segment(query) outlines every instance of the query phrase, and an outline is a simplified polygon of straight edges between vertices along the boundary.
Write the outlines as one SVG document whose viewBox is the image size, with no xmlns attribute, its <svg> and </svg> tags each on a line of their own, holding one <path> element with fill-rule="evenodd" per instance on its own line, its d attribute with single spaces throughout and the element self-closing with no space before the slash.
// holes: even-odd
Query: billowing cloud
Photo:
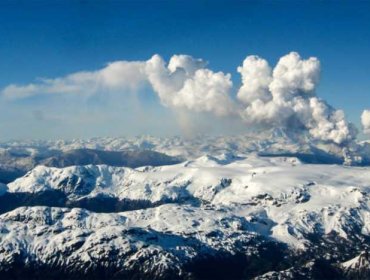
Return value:
<svg viewBox="0 0 370 280">
<path fill-rule="evenodd" d="M 370 110 L 364 110 L 361 116 L 361 121 L 363 128 L 364 133 L 366 134 L 370 134 Z"/>
<path fill-rule="evenodd" d="M 299 54 L 295 52 L 291 52 L 280 59 L 273 71 L 273 79 L 269 86 L 269 88 L 275 99 L 289 100 L 295 96 L 305 96 L 313 93 L 319 80 L 320 68 L 320 62 L 316 58 L 312 57 L 306 60 L 302 60 Z"/>
<path fill-rule="evenodd" d="M 194 111 L 201 112 L 212 112 L 217 115 L 227 115 L 233 113 L 234 105 L 230 97 L 230 93 L 232 86 L 231 75 L 220 72 L 216 73 L 203 67 L 207 64 L 201 60 L 196 60 L 189 56 L 181 55 L 176 55 L 172 57 L 167 67 L 164 60 L 160 56 L 156 55 L 147 61 L 146 71 L 150 82 L 154 90 L 158 95 L 163 105 L 173 108 L 183 108 Z"/>
<path fill-rule="evenodd" d="M 242 85 L 237 94 L 239 100 L 244 103 L 249 104 L 258 99 L 264 102 L 270 101 L 272 97 L 269 91 L 269 86 L 272 80 L 271 75 L 272 71 L 267 61 L 257 56 L 249 56 L 243 61 L 243 65 L 238 67 L 237 70 L 241 75 L 242 79 Z"/>
<path fill-rule="evenodd" d="M 331 141 L 338 144 L 353 140 L 356 136 L 356 131 L 355 127 L 346 121 L 343 111 L 336 110 L 315 95 L 315 88 L 319 81 L 320 67 L 320 63 L 316 58 L 302 59 L 298 53 L 293 52 L 282 57 L 272 71 L 270 67 L 265 60 L 255 56 L 250 56 L 245 59 L 242 66 L 237 69 L 241 73 L 243 83 L 237 95 L 238 99 L 246 105 L 241 114 L 242 118 L 248 123 L 253 124 L 261 124 L 267 126 L 278 126 L 287 127 L 291 129 L 308 131 L 310 136 L 318 140 L 327 141 Z"/>
<path fill-rule="evenodd" d="M 102 91 L 116 91 L 122 93 L 128 90 L 134 91 L 143 84 L 149 84 L 163 105 L 173 109 L 194 112 L 205 112 L 220 116 L 240 116 L 245 123 L 250 126 L 283 127 L 299 133 L 306 132 L 308 136 L 319 141 L 331 142 L 341 145 L 355 139 L 357 131 L 354 126 L 346 121 L 343 111 L 337 110 L 316 96 L 315 90 L 319 81 L 320 71 L 320 63 L 317 58 L 302 59 L 298 53 L 292 52 L 280 58 L 275 67 L 271 67 L 266 60 L 256 56 L 248 56 L 237 70 L 240 74 L 242 79 L 242 86 L 238 89 L 233 89 L 231 75 L 220 72 L 215 72 L 208 68 L 204 60 L 185 55 L 173 55 L 167 63 L 160 55 L 155 55 L 146 61 L 119 61 L 108 64 L 105 68 L 95 71 L 78 72 L 64 77 L 53 79 L 43 79 L 35 83 L 23 86 L 11 85 L 2 90 L 2 94 L 7 98 L 21 98 L 38 94 L 92 94 Z M 369 131 L 369 114 L 364 112 L 363 117 L 364 130 Z M 236 98 L 231 97 L 236 92 Z"/>
</svg>

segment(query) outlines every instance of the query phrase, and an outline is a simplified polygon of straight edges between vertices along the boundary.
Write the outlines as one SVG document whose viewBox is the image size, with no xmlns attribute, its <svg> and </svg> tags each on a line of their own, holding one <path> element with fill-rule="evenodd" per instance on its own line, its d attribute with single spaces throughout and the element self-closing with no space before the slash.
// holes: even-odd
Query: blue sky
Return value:
<svg viewBox="0 0 370 280">
<path fill-rule="evenodd" d="M 291 51 L 298 51 L 302 57 L 316 56 L 321 62 L 321 81 L 316 93 L 335 107 L 343 109 L 349 119 L 358 126 L 362 110 L 370 107 L 370 2 L 366 1 L 164 1 L 5 1 L 0 3 L 0 87 L 3 88 L 10 84 L 29 84 L 39 77 L 55 78 L 79 71 L 92 71 L 102 67 L 109 62 L 119 60 L 147 60 L 156 52 L 167 60 L 174 54 L 184 53 L 207 60 L 211 69 L 231 73 L 234 84 L 238 85 L 241 81 L 236 69 L 247 55 L 255 54 L 267 59 L 273 66 L 281 56 Z M 176 123 L 171 121 L 172 113 L 158 104 L 158 100 L 150 94 L 144 93 L 138 96 L 129 96 L 130 102 L 119 100 L 107 103 L 103 99 L 93 99 L 83 103 L 70 97 L 63 98 L 41 96 L 12 102 L 0 100 L 0 139 L 19 138 L 60 138 L 146 134 L 177 134 Z M 79 120 L 74 123 L 53 116 L 53 112 L 67 112 Z M 80 121 L 89 116 L 94 116 L 92 123 Z M 141 109 L 137 111 L 131 107 L 138 103 Z M 209 116 L 203 126 L 207 127 L 211 121 Z M 110 111 L 105 120 L 104 110 Z"/>
</svg>

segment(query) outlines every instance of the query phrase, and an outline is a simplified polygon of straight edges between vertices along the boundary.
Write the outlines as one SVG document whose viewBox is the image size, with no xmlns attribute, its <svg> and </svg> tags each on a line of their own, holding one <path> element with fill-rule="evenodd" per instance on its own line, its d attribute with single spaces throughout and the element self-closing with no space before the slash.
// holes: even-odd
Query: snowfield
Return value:
<svg viewBox="0 0 370 280">
<path fill-rule="evenodd" d="M 43 271 L 53 267 L 64 276 L 78 275 L 102 277 L 117 273 L 120 277 L 177 278 L 191 279 L 214 278 L 249 279 L 253 277 L 260 279 L 294 279 L 300 275 L 310 279 L 317 279 L 317 272 L 327 271 L 327 267 L 316 263 L 319 254 L 337 274 L 350 276 L 357 271 L 349 260 L 356 257 L 366 249 L 370 235 L 370 167 L 354 167 L 341 165 L 305 164 L 295 157 L 261 156 L 252 153 L 241 155 L 222 153 L 203 156 L 174 165 L 132 168 L 101 165 L 74 166 L 62 168 L 37 166 L 22 177 L 2 187 L 1 201 L 21 201 L 18 207 L 11 207 L 0 216 L 0 267 L 11 276 L 14 269 L 36 267 Z M 220 270 L 209 271 L 205 267 L 217 265 Z M 40 195 L 58 194 L 41 200 Z M 252 268 L 262 262 L 259 269 Z M 286 263 L 281 264 L 284 254 Z"/>
<path fill-rule="evenodd" d="M 200 201 L 207 206 L 222 209 L 229 215 L 235 215 L 245 220 L 249 231 L 268 236 L 291 246 L 302 248 L 310 241 L 305 237 L 309 234 L 328 234 L 334 231 L 343 238 L 352 233 L 347 224 L 357 223 L 361 228 L 361 233 L 368 235 L 370 231 L 369 193 L 370 189 L 370 167 L 352 167 L 333 165 L 301 164 L 297 158 L 251 156 L 244 158 L 227 158 L 227 154 L 218 157 L 206 156 L 176 165 L 157 167 L 149 167 L 133 169 L 120 167 L 98 166 L 76 166 L 64 168 L 55 168 L 39 166 L 8 185 L 8 193 L 34 193 L 53 190 L 61 191 L 71 200 L 79 200 L 103 195 L 120 199 L 128 199 L 133 201 L 146 200 L 153 204 L 160 203 L 186 201 L 190 202 Z M 169 217 L 163 216 L 159 221 L 149 213 L 141 213 L 141 218 L 131 224 L 135 226 L 142 226 L 142 218 L 158 231 L 169 230 L 160 223 L 167 219 L 166 224 L 172 225 L 171 230 L 176 232 L 176 227 L 189 227 L 180 221 L 187 220 L 169 210 Z M 196 220 L 205 214 L 200 213 Z"/>
</svg>

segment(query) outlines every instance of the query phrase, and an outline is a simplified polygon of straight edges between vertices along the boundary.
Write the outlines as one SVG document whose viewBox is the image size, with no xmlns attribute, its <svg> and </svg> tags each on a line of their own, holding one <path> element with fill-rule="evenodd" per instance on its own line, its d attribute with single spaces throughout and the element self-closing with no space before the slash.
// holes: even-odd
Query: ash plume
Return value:
<svg viewBox="0 0 370 280">
<path fill-rule="evenodd" d="M 13 100 L 43 94 L 72 94 L 93 95 L 103 91 L 114 92 L 118 94 L 125 94 L 136 91 L 144 85 L 150 86 L 162 105 L 171 108 L 174 112 L 183 111 L 212 114 L 216 116 L 240 118 L 249 127 L 260 126 L 268 128 L 279 127 L 296 133 L 305 133 L 314 140 L 344 146 L 356 139 L 357 131 L 354 125 L 348 122 L 343 111 L 336 109 L 317 96 L 316 91 L 320 75 L 320 61 L 314 57 L 303 59 L 297 52 L 292 52 L 280 58 L 276 66 L 271 67 L 266 60 L 254 55 L 246 57 L 242 64 L 237 69 L 241 76 L 242 84 L 239 88 L 234 88 L 230 73 L 215 72 L 208 68 L 206 61 L 194 58 L 188 55 L 173 55 L 168 62 L 157 54 L 145 61 L 118 61 L 110 63 L 102 69 L 94 71 L 84 71 L 53 79 L 42 79 L 27 85 L 9 85 L 2 90 L 3 98 Z M 370 132 L 369 111 L 365 111 L 362 116 L 362 122 L 365 132 Z"/>
</svg>

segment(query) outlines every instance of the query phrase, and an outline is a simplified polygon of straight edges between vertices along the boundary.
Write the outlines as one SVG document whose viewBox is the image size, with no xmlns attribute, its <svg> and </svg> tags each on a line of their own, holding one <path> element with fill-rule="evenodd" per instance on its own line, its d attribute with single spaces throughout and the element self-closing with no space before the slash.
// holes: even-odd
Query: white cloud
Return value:
<svg viewBox="0 0 370 280">
<path fill-rule="evenodd" d="M 167 68 L 164 60 L 159 55 L 155 55 L 147 61 L 146 66 L 146 71 L 148 79 L 154 90 L 158 95 L 163 105 L 168 106 L 172 106 L 173 97 L 174 93 L 178 92 L 183 86 L 185 80 L 189 74 L 185 70 L 186 68 L 179 67 L 179 65 L 173 66 L 171 70 Z"/>
<path fill-rule="evenodd" d="M 293 52 L 281 57 L 271 74 L 271 69 L 266 61 L 256 56 L 250 56 L 245 59 L 242 66 L 237 69 L 242 75 L 243 84 L 240 89 L 237 96 L 246 106 L 241 113 L 242 118 L 248 123 L 255 124 L 261 124 L 267 126 L 279 126 L 286 127 L 292 130 L 306 130 L 313 138 L 323 141 L 330 141 L 340 144 L 350 141 L 356 137 L 356 128 L 345 120 L 344 112 L 336 110 L 323 101 L 317 98 L 315 94 L 315 89 L 319 80 L 320 68 L 320 64 L 318 60 L 312 57 L 304 61 L 297 53 Z"/>
<path fill-rule="evenodd" d="M 171 73 L 175 72 L 178 69 L 183 69 L 189 76 L 194 75 L 194 74 L 198 69 L 205 68 L 207 64 L 207 62 L 201 59 L 196 59 L 191 56 L 187 55 L 173 55 L 170 60 L 168 64 L 168 68 Z"/>
<path fill-rule="evenodd" d="M 350 124 L 346 121 L 344 112 L 341 110 L 336 110 L 334 109 L 323 101 L 315 97 L 309 99 L 312 115 L 312 119 L 308 118 L 309 123 L 306 125 L 308 128 L 311 135 L 318 139 L 326 141 L 332 141 L 339 144 L 343 143 L 343 142 L 352 140 L 356 137 L 357 131 L 354 126 Z"/>
<path fill-rule="evenodd" d="M 5 98 L 10 99 L 19 99 L 24 98 L 38 94 L 40 91 L 40 85 L 33 84 L 29 84 L 24 86 L 20 86 L 13 84 L 11 84 L 2 90 L 2 94 Z"/>
<path fill-rule="evenodd" d="M 10 85 L 3 89 L 2 92 L 3 96 L 8 99 L 18 99 L 40 94 L 93 94 L 101 90 L 115 90 L 124 88 L 131 89 L 136 89 L 137 86 L 144 81 L 146 77 L 144 71 L 146 63 L 138 62 L 118 61 L 109 64 L 101 70 L 88 72 L 88 71 L 77 72 L 60 78 L 50 79 L 39 79 L 39 82 L 23 86 L 14 85 Z"/>
<path fill-rule="evenodd" d="M 145 63 L 140 61 L 131 62 L 123 61 L 118 61 L 109 64 L 98 73 L 98 80 L 100 80 L 103 85 L 109 88 L 117 89 L 126 88 L 135 89 L 142 83 L 146 80 Z"/>
<path fill-rule="evenodd" d="M 363 128 L 365 134 L 370 134 L 370 110 L 364 110 L 361 116 L 361 121 Z"/>
<path fill-rule="evenodd" d="M 238 99 L 244 103 L 251 103 L 256 100 L 260 100 L 264 102 L 271 100 L 271 95 L 269 91 L 269 86 L 272 80 L 271 73 L 271 69 L 266 60 L 262 59 L 257 56 L 249 56 L 243 61 L 243 65 L 238 67 L 237 70 L 241 75 L 242 79 L 242 85 L 237 94 Z"/>
<path fill-rule="evenodd" d="M 311 57 L 306 60 L 302 60 L 299 54 L 295 52 L 292 52 L 287 55 L 281 57 L 273 71 L 273 79 L 269 86 L 271 92 L 275 99 L 289 100 L 292 96 L 299 95 L 312 94 L 319 80 L 320 68 L 320 63 L 317 58 Z"/>
<path fill-rule="evenodd" d="M 234 105 L 230 97 L 230 93 L 232 86 L 231 75 L 220 72 L 216 73 L 203 67 L 207 64 L 204 61 L 190 57 L 191 56 L 177 55 L 172 57 L 167 67 L 163 59 L 159 56 L 155 54 L 147 63 L 146 71 L 150 82 L 154 90 L 158 95 L 163 105 L 173 108 L 182 108 L 193 111 L 202 112 L 212 112 L 217 115 L 227 115 L 233 113 Z"/>
</svg>

